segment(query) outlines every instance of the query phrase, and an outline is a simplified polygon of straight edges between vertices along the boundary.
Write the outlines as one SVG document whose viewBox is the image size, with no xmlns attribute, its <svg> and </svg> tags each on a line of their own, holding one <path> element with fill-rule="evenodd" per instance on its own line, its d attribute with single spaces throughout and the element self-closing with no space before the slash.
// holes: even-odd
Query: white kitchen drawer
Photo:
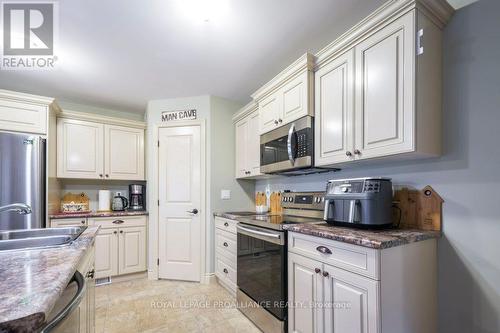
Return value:
<svg viewBox="0 0 500 333">
<path fill-rule="evenodd" d="M 215 227 L 222 230 L 235 234 L 237 233 L 236 226 L 238 223 L 238 221 L 228 219 L 219 217 L 215 217 Z"/>
<path fill-rule="evenodd" d="M 372 278 L 373 279 L 380 280 L 380 253 L 378 250 L 317 237 L 292 232 L 288 232 L 288 251 L 314 259 L 324 263 Z M 329 250 L 332 254 L 326 253 L 321 253 L 317 247 L 323 247 Z"/>
<path fill-rule="evenodd" d="M 81 226 L 85 226 L 87 221 L 88 220 L 85 217 L 81 218 L 71 218 L 55 219 L 51 219 L 50 222 L 50 226 L 51 228 L 64 227 Z"/>
<path fill-rule="evenodd" d="M 236 289 L 237 281 L 237 274 L 236 269 L 233 268 L 225 259 L 225 257 L 218 255 L 216 258 L 216 276 L 225 283 L 233 289 L 234 287 L 234 291 Z"/>
<path fill-rule="evenodd" d="M 145 226 L 147 218 L 146 216 L 116 216 L 114 217 L 92 218 L 88 218 L 88 224 L 94 226 L 101 226 L 102 229 L 110 228 L 133 227 L 141 226 Z"/>
<path fill-rule="evenodd" d="M 236 235 L 221 230 L 217 230 L 215 236 L 215 242 L 216 250 L 223 252 L 226 256 L 231 257 L 236 256 L 237 254 L 237 240 Z"/>
</svg>

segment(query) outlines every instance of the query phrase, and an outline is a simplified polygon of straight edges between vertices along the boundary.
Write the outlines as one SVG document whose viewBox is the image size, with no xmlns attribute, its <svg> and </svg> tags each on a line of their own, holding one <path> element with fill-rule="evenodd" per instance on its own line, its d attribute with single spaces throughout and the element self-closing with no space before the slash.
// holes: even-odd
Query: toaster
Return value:
<svg viewBox="0 0 500 333">
<path fill-rule="evenodd" d="M 324 220 L 328 223 L 333 225 L 357 227 L 362 228 L 383 228 L 392 226 L 392 204 L 393 192 L 391 178 L 354 178 L 352 179 L 330 180 L 327 184 L 325 199 Z"/>
</svg>

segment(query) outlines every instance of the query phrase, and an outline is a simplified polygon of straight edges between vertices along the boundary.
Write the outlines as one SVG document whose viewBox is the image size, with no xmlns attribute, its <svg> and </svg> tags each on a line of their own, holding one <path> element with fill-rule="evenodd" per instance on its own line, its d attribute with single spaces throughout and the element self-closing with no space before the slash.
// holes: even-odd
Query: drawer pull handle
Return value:
<svg viewBox="0 0 500 333">
<path fill-rule="evenodd" d="M 226 221 L 224 224 L 225 227 L 228 227 L 229 225 Z"/>
<path fill-rule="evenodd" d="M 315 273 L 319 274 L 320 272 L 321 274 L 321 270 L 319 268 L 315 268 Z"/>
<path fill-rule="evenodd" d="M 225 268 L 224 267 L 223 272 L 226 274 L 228 274 L 228 270 Z"/>
<path fill-rule="evenodd" d="M 224 247 L 228 247 L 228 243 L 226 242 L 223 243 Z"/>
<path fill-rule="evenodd" d="M 332 251 L 328 248 L 324 246 L 319 246 L 315 249 L 321 253 L 326 254 L 332 254 Z"/>
<path fill-rule="evenodd" d="M 115 224 L 122 224 L 125 222 L 122 220 L 116 220 L 111 223 Z"/>
<path fill-rule="evenodd" d="M 329 273 L 325 271 L 324 270 L 323 275 L 324 277 L 328 277 L 329 275 Z"/>
</svg>

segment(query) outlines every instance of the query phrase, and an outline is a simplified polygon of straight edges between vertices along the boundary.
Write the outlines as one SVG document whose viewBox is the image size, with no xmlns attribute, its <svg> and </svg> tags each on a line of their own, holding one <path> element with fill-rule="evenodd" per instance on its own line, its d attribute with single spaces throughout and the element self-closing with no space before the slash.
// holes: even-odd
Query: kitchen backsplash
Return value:
<svg viewBox="0 0 500 333">
<path fill-rule="evenodd" d="M 79 193 L 83 192 L 86 193 L 90 200 L 90 208 L 93 212 L 98 209 L 98 191 L 106 189 L 111 191 L 112 196 L 114 196 L 115 192 L 120 191 L 124 197 L 128 198 L 128 184 L 146 184 L 146 182 L 118 181 L 109 181 L 103 182 L 96 180 L 63 180 L 62 185 L 61 196 L 69 192 L 74 193 Z"/>
</svg>

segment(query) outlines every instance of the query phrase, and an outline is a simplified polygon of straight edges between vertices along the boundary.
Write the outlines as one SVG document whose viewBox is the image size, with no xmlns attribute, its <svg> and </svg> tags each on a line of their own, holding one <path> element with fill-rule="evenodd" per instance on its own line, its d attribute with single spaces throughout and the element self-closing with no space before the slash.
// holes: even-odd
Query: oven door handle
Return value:
<svg viewBox="0 0 500 333">
<path fill-rule="evenodd" d="M 287 149 L 289 161 L 290 161 L 293 166 L 295 163 L 295 155 L 293 151 L 292 153 L 292 137 L 295 132 L 295 124 L 292 124 L 289 130 L 287 141 Z"/>
<path fill-rule="evenodd" d="M 54 318 L 41 329 L 41 333 L 46 333 L 51 331 L 62 321 L 75 309 L 78 307 L 82 300 L 85 295 L 86 287 L 85 279 L 82 274 L 77 270 L 69 283 L 76 282 L 78 287 L 77 291 L 75 295 L 71 300 Z"/>
<path fill-rule="evenodd" d="M 244 234 L 248 236 L 257 238 L 262 240 L 269 241 L 276 244 L 283 245 L 284 245 L 284 240 L 281 233 L 273 233 L 259 230 L 252 228 L 245 227 L 238 224 L 237 229 L 239 233 Z"/>
</svg>

